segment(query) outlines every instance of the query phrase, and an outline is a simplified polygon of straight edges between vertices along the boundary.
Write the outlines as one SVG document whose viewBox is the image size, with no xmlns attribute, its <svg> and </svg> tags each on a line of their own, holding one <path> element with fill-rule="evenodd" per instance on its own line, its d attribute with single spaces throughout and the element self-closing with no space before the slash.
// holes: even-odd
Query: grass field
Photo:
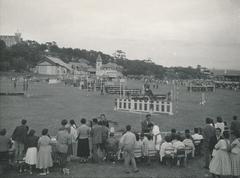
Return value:
<svg viewBox="0 0 240 178">
<path fill-rule="evenodd" d="M 105 113 L 108 119 L 119 122 L 118 126 L 115 126 L 117 130 L 124 128 L 126 124 L 131 124 L 135 130 L 140 130 L 140 121 L 144 119 L 145 115 L 115 111 L 113 109 L 114 98 L 118 96 L 110 95 L 101 95 L 96 92 L 91 92 L 83 91 L 73 87 L 67 87 L 60 83 L 52 85 L 38 82 L 40 83 L 31 83 L 28 96 L 0 96 L 0 128 L 7 128 L 8 133 L 12 133 L 13 129 L 17 126 L 22 118 L 27 118 L 29 127 L 36 129 L 38 134 L 44 128 L 49 128 L 51 135 L 55 135 L 62 119 L 73 119 L 78 123 L 80 123 L 80 119 L 84 117 L 89 120 L 100 115 L 100 113 Z M 170 116 L 165 114 L 152 116 L 154 122 L 160 126 L 161 131 L 168 131 L 172 128 L 176 128 L 179 130 L 190 129 L 203 126 L 204 120 L 207 116 L 214 118 L 217 116 L 222 116 L 224 120 L 230 123 L 233 115 L 240 115 L 240 93 L 229 90 L 216 90 L 216 92 L 210 93 L 206 93 L 206 98 L 207 102 L 204 106 L 200 105 L 201 93 L 194 92 L 188 93 L 185 87 L 180 87 L 178 98 L 178 108 L 176 114 L 176 102 L 174 102 L 174 115 Z M 14 91 L 10 80 L 2 78 L 0 85 L 1 91 Z M 152 91 L 155 93 L 166 93 L 171 90 L 171 85 L 162 86 L 157 90 Z M 129 88 L 137 87 L 141 88 L 142 83 L 138 81 L 128 81 Z M 22 91 L 22 84 L 19 83 L 16 91 Z"/>
<path fill-rule="evenodd" d="M 131 124 L 134 130 L 140 130 L 140 121 L 144 119 L 145 115 L 114 111 L 113 106 L 114 99 L 118 96 L 102 95 L 98 93 L 83 91 L 73 87 L 67 87 L 62 84 L 57 84 L 51 85 L 39 82 L 30 84 L 30 90 L 26 96 L 0 96 L 0 128 L 6 128 L 10 136 L 15 127 L 20 124 L 20 120 L 24 118 L 28 120 L 28 126 L 36 130 L 38 136 L 43 128 L 48 128 L 51 135 L 56 135 L 57 130 L 60 126 L 60 122 L 63 118 L 68 120 L 73 119 L 79 124 L 82 117 L 89 119 L 99 116 L 100 113 L 105 113 L 108 119 L 119 122 L 117 126 L 115 126 L 116 130 L 121 130 L 127 124 Z M 153 121 L 160 126 L 161 131 L 168 131 L 172 128 L 176 128 L 179 130 L 183 130 L 187 128 L 191 129 L 195 127 L 200 127 L 204 125 L 204 121 L 207 116 L 214 118 L 217 116 L 222 116 L 224 120 L 230 123 L 233 115 L 240 115 L 240 93 L 228 90 L 218 90 L 213 93 L 206 93 L 206 98 L 207 102 L 203 107 L 200 104 L 201 93 L 188 93 L 185 87 L 180 87 L 177 114 L 175 109 L 173 116 L 165 115 L 152 115 Z M 102 164 L 98 165 L 90 164 L 82 165 L 71 163 L 71 175 L 77 177 L 158 177 L 185 178 L 189 177 L 202 178 L 208 172 L 202 168 L 203 164 L 201 159 L 196 158 L 184 169 L 162 167 L 157 163 L 150 167 L 140 165 L 140 173 L 127 175 L 123 173 L 123 164 L 114 165 L 110 164 Z M 2 77 L 0 83 L 0 92 L 14 91 L 12 84 L 10 80 Z M 162 86 L 157 90 L 152 91 L 155 93 L 166 93 L 171 90 L 171 85 Z M 138 81 L 128 81 L 129 88 L 141 87 L 142 83 Z M 20 83 L 15 91 L 22 91 L 22 84 Z M 54 172 L 50 177 L 61 177 L 58 173 Z M 7 176 L 16 177 L 15 172 Z M 25 174 L 20 177 L 28 177 Z"/>
</svg>

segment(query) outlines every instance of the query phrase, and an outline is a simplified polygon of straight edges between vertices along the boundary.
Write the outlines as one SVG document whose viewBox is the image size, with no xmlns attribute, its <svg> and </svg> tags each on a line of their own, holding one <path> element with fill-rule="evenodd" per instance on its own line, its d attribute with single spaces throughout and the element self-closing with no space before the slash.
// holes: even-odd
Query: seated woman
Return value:
<svg viewBox="0 0 240 178">
<path fill-rule="evenodd" d="M 171 137 L 172 139 L 171 135 L 167 135 L 166 137 L 165 135 L 165 140 L 162 144 L 160 148 L 160 161 L 164 163 L 165 163 L 165 157 L 167 156 L 173 158 L 174 156 L 174 150 L 173 146 L 171 142 Z"/>
<path fill-rule="evenodd" d="M 136 136 L 136 143 L 134 149 L 134 155 L 136 159 L 138 159 L 142 157 L 143 153 L 143 143 L 141 139 L 140 138 L 139 134 L 135 134 Z"/>
<path fill-rule="evenodd" d="M 174 151 L 176 155 L 176 159 L 178 167 L 180 164 L 181 166 L 185 158 L 185 146 L 183 142 L 181 140 L 181 136 L 177 134 L 178 135 L 174 135 L 173 138 L 172 142 L 173 144 Z"/>
<path fill-rule="evenodd" d="M 183 142 L 185 146 L 186 152 L 187 155 L 191 153 L 192 155 L 192 157 L 194 157 L 195 149 L 195 147 L 190 134 L 185 134 L 185 140 L 184 138 Z"/>
</svg>

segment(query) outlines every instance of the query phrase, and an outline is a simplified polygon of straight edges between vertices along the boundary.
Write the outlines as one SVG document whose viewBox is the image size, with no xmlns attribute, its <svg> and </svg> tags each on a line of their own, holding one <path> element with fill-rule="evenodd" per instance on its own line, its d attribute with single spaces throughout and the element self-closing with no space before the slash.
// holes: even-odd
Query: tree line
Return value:
<svg viewBox="0 0 240 178">
<path fill-rule="evenodd" d="M 59 47 L 56 42 L 39 43 L 35 41 L 31 40 L 23 41 L 17 44 L 10 47 L 6 46 L 5 42 L 0 40 L 0 71 L 10 71 L 22 72 L 29 71 L 33 68 L 42 60 L 45 55 L 49 55 L 60 58 L 66 63 L 71 62 L 76 62 L 82 58 L 87 60 L 91 66 L 95 66 L 96 60 L 99 53 L 103 59 L 103 63 L 114 62 L 119 65 L 123 66 L 123 74 L 126 75 L 138 76 L 142 75 L 147 76 L 152 76 L 156 78 L 163 79 L 194 79 L 205 78 L 206 76 L 201 72 L 199 68 L 187 67 L 166 67 L 152 63 L 148 63 L 141 60 L 128 60 L 125 55 L 116 55 L 116 52 L 113 56 L 111 55 L 105 54 L 100 51 L 89 50 L 76 48 L 71 48 Z M 121 50 L 117 50 L 117 52 Z"/>
</svg>

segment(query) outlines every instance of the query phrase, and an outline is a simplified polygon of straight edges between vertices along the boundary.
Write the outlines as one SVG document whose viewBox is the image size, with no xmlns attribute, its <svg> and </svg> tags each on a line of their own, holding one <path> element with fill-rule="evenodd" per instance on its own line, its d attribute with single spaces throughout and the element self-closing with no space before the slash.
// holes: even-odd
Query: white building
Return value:
<svg viewBox="0 0 240 178">
<path fill-rule="evenodd" d="M 101 54 L 99 54 L 96 61 L 96 75 L 98 78 L 103 77 L 107 77 L 111 79 L 118 78 L 122 78 L 123 76 L 122 72 L 121 72 L 123 69 L 123 67 L 118 65 L 114 63 L 112 63 L 102 64 L 102 59 L 100 55 Z"/>
<path fill-rule="evenodd" d="M 40 74 L 49 75 L 59 75 L 63 76 L 64 75 L 68 75 L 72 71 L 71 67 L 60 59 L 55 57 L 47 56 L 45 58 L 38 63 L 35 69 L 36 73 Z"/>
</svg>

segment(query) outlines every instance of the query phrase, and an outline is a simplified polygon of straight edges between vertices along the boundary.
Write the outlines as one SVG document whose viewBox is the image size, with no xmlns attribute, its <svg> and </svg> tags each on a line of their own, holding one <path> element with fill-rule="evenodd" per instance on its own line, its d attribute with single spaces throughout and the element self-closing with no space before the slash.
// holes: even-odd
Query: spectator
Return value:
<svg viewBox="0 0 240 178">
<path fill-rule="evenodd" d="M 165 137 L 165 141 L 162 143 L 160 151 L 160 161 L 164 163 L 165 163 L 165 161 L 164 157 L 167 155 L 173 156 L 172 157 L 172 159 L 174 155 L 172 151 L 170 150 L 174 150 L 173 146 L 171 140 L 172 142 L 171 138 L 173 138 L 169 135 L 168 135 L 166 136 Z"/>
<path fill-rule="evenodd" d="M 101 149 L 101 144 L 103 143 L 102 140 L 102 134 L 103 136 L 102 131 L 103 131 L 101 126 L 98 125 L 98 121 L 95 117 L 93 120 L 93 126 L 91 132 L 92 139 L 93 155 L 93 159 L 95 162 L 99 162 L 99 158 L 102 156 Z"/>
<path fill-rule="evenodd" d="M 74 120 L 70 120 L 70 134 L 72 138 L 72 144 L 71 148 L 72 156 L 76 157 L 77 155 L 77 145 L 78 147 L 77 142 L 77 137 L 78 135 L 77 128 L 76 124 Z"/>
<path fill-rule="evenodd" d="M 224 133 L 223 131 L 223 139 L 220 139 L 216 145 L 215 144 L 215 148 L 216 152 L 211 161 L 209 167 L 210 173 L 214 174 L 213 175 L 213 177 L 218 176 L 218 177 L 222 176 L 226 176 L 231 175 L 231 162 L 229 154 L 230 149 L 229 132 L 225 131 Z"/>
<path fill-rule="evenodd" d="M 172 142 L 174 150 L 174 153 L 178 156 L 179 154 L 183 154 L 185 155 L 185 146 L 183 142 L 181 140 L 181 136 L 177 134 L 177 135 L 174 136 Z M 180 157 L 182 158 L 175 157 L 178 159 L 176 160 L 177 162 L 178 167 L 180 165 L 182 165 L 184 158 Z M 183 151 L 184 153 L 182 153 Z"/>
<path fill-rule="evenodd" d="M 219 128 L 218 127 L 215 131 L 215 135 L 210 138 L 209 146 L 210 154 L 211 152 L 213 156 L 215 153 L 215 152 L 214 148 L 216 144 L 217 144 L 220 139 L 222 139 L 221 133 L 221 129 Z"/>
<path fill-rule="evenodd" d="M 159 126 L 158 125 L 154 125 L 152 129 L 153 141 L 155 145 L 155 149 L 159 152 L 160 148 L 160 145 L 162 141 L 162 137 L 160 133 Z"/>
<path fill-rule="evenodd" d="M 203 138 L 204 137 L 200 134 L 199 133 L 199 129 L 198 128 L 194 128 L 194 134 L 192 136 L 193 142 L 195 146 L 195 155 L 198 156 L 196 155 L 201 155 L 201 149 Z"/>
<path fill-rule="evenodd" d="M 170 138 L 171 136 L 171 142 L 173 140 L 173 136 L 174 138 L 176 134 L 176 129 L 174 127 L 172 130 L 171 128 L 171 133 Z"/>
<path fill-rule="evenodd" d="M 103 122 L 100 120 L 98 123 L 102 130 L 102 144 L 100 146 L 103 156 L 103 160 L 107 159 L 106 158 L 106 143 L 108 136 L 108 132 L 109 132 L 108 128 L 104 125 L 103 126 Z"/>
<path fill-rule="evenodd" d="M 194 135 L 193 133 L 192 138 L 194 142 L 195 143 L 200 143 L 201 141 L 202 139 L 203 141 L 203 136 L 199 134 L 199 129 L 198 128 L 194 128 Z"/>
<path fill-rule="evenodd" d="M 215 124 L 215 128 L 220 128 L 221 130 L 221 136 L 223 134 L 225 125 L 221 117 L 219 115 L 217 118 L 217 122 Z"/>
<path fill-rule="evenodd" d="M 39 174 L 41 175 L 45 175 L 49 174 L 49 167 L 52 167 L 53 165 L 53 163 L 51 155 L 51 141 L 48 135 L 48 128 L 47 130 L 46 128 L 42 130 L 42 136 L 39 138 L 38 143 L 38 150 L 37 163 L 36 167 L 43 170 L 43 172 Z"/>
<path fill-rule="evenodd" d="M 0 132 L 0 158 L 4 160 L 8 160 L 9 158 L 9 152 L 8 152 L 10 148 L 11 144 L 11 142 L 10 137 L 9 139 L 6 135 L 6 129 L 1 129 Z"/>
<path fill-rule="evenodd" d="M 113 162 L 114 163 L 117 159 L 117 155 L 119 144 L 118 140 L 114 137 L 114 132 L 110 132 L 110 137 L 107 139 L 106 144 L 106 151 L 107 155 L 106 153 L 107 160 L 109 160 Z"/>
<path fill-rule="evenodd" d="M 134 155 L 136 159 L 138 159 L 142 157 L 143 151 L 143 142 L 140 138 L 139 134 L 135 134 L 136 138 L 136 143 L 134 147 Z M 144 134 L 141 134 L 142 137 L 144 137 Z"/>
<path fill-rule="evenodd" d="M 32 167 L 37 164 L 37 151 L 38 141 L 39 137 L 35 136 L 35 130 L 31 129 L 26 139 L 26 146 L 27 150 L 25 160 L 25 164 L 26 162 L 29 166 L 29 173 L 32 174 Z"/>
<path fill-rule="evenodd" d="M 231 123 L 230 129 L 231 131 L 236 133 L 239 134 L 240 134 L 240 122 L 237 117 L 238 116 L 233 116 L 233 121 Z"/>
<path fill-rule="evenodd" d="M 231 144 L 231 151 L 230 155 L 232 168 L 232 174 L 233 178 L 238 178 L 236 177 L 240 176 L 240 135 L 238 133 L 234 132 L 232 132 L 232 138 L 233 140 Z"/>
<path fill-rule="evenodd" d="M 81 120 L 81 125 L 78 129 L 78 138 L 77 136 L 78 141 L 78 145 L 77 156 L 80 157 L 80 162 L 86 163 L 88 158 L 90 154 L 89 144 L 90 128 L 90 127 L 86 125 L 86 120 L 87 119 L 83 118 Z"/>
<path fill-rule="evenodd" d="M 210 138 L 214 136 L 215 136 L 215 128 L 211 126 L 211 120 L 210 118 L 206 118 L 206 124 L 202 131 L 203 133 L 203 138 L 204 138 L 203 142 L 204 154 L 205 160 L 205 164 L 204 168 L 208 169 L 209 167 L 210 158 L 211 154 L 209 147 L 210 143 Z"/>
<path fill-rule="evenodd" d="M 14 131 L 12 135 L 12 140 L 14 140 L 15 154 L 15 159 L 17 163 L 20 168 L 19 167 L 19 172 L 22 172 L 21 168 L 20 163 L 23 159 L 24 153 L 24 145 L 26 140 L 28 129 L 28 127 L 26 125 L 27 122 L 24 118 L 21 122 L 21 126 L 17 126 Z"/>
<path fill-rule="evenodd" d="M 185 140 L 184 138 L 183 142 L 186 148 L 189 148 L 186 150 L 186 154 L 192 153 L 192 157 L 194 157 L 195 149 L 195 147 L 191 136 L 189 132 L 189 135 L 188 132 L 185 136 Z"/>
<path fill-rule="evenodd" d="M 134 148 L 136 143 L 136 139 L 135 134 L 134 135 L 131 131 L 131 127 L 132 126 L 128 125 L 126 127 L 126 132 L 122 137 L 120 145 L 121 150 L 123 150 L 124 160 L 125 168 L 125 172 L 130 174 L 129 167 L 130 162 L 133 167 L 134 171 L 135 172 L 139 172 L 138 168 L 137 168 L 134 156 Z"/>
<path fill-rule="evenodd" d="M 70 170 L 66 168 L 69 145 L 71 145 L 72 138 L 71 137 L 70 132 L 70 128 L 69 126 L 65 126 L 67 125 L 67 121 L 66 120 L 62 120 L 61 125 L 62 123 L 62 127 L 59 130 L 56 137 L 57 141 L 57 146 L 56 144 L 57 151 L 58 157 L 59 155 L 59 160 L 62 173 L 67 174 L 69 171 Z"/>
<path fill-rule="evenodd" d="M 149 133 L 151 128 L 150 129 L 151 123 L 153 126 L 153 122 L 151 120 L 151 116 L 152 115 L 148 114 L 147 113 L 146 118 L 141 124 L 142 128 L 142 132 L 145 133 Z"/>
<path fill-rule="evenodd" d="M 106 118 L 105 114 L 100 114 L 100 119 L 102 122 L 102 124 L 108 128 L 109 128 L 109 122 Z"/>
<path fill-rule="evenodd" d="M 152 135 L 147 135 L 147 146 L 146 144 L 147 148 L 146 152 L 147 150 L 147 155 L 144 156 L 147 158 L 147 164 L 150 165 L 151 161 L 151 157 L 155 156 L 156 151 L 154 150 L 156 150 L 155 147 L 155 143 L 154 143 Z"/>
</svg>

